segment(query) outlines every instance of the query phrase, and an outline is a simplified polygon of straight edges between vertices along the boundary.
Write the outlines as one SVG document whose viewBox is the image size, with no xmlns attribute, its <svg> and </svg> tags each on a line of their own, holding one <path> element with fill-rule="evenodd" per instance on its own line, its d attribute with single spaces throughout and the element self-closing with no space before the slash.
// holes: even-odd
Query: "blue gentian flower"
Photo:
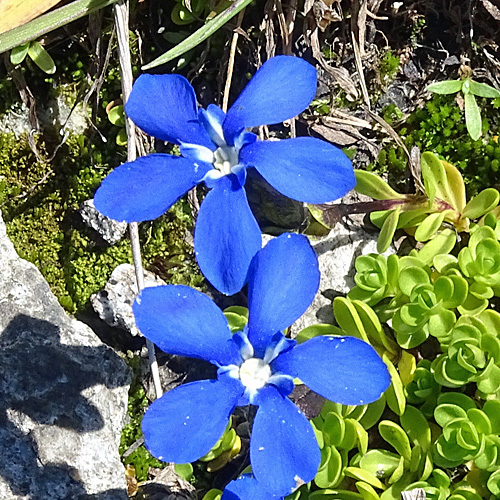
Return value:
<svg viewBox="0 0 500 500">
<path fill-rule="evenodd" d="M 127 114 L 142 130 L 159 139 L 180 145 L 181 156 L 153 154 L 119 166 L 105 179 L 95 195 L 95 206 L 102 213 L 118 221 L 135 222 L 155 219 L 167 210 L 190 189 L 203 181 L 210 190 L 201 206 L 196 224 L 194 242 L 196 256 L 201 271 L 215 287 L 225 294 L 237 293 L 245 283 L 251 259 L 261 247 L 261 232 L 248 204 L 244 187 L 247 168 L 254 167 L 277 190 L 288 197 L 307 203 L 322 203 L 338 199 L 355 186 L 355 178 L 350 161 L 341 150 L 322 140 L 306 137 L 276 141 L 257 141 L 256 135 L 245 129 L 266 124 L 276 124 L 296 116 L 308 106 L 316 93 L 316 69 L 302 59 L 289 56 L 277 56 L 267 61 L 258 71 L 226 114 L 214 104 L 205 109 L 198 109 L 194 89 L 183 76 L 143 74 L 137 79 L 125 108 Z"/>
<path fill-rule="evenodd" d="M 150 340 L 167 353 L 203 359 L 217 365 L 217 380 L 202 380 L 177 387 L 152 403 L 145 414 L 142 424 L 146 447 L 158 459 L 169 462 L 185 463 L 194 461 L 206 454 L 221 436 L 234 407 L 250 404 L 258 406 L 251 437 L 250 458 L 253 474 L 261 487 L 271 495 L 285 496 L 303 483 L 313 479 L 320 463 L 320 451 L 312 427 L 307 419 L 287 396 L 292 392 L 296 376 L 314 391 L 333 401 L 348 405 L 365 404 L 378 399 L 391 382 L 386 366 L 370 345 L 354 337 L 317 336 L 299 345 L 293 340 L 285 337 L 282 332 L 304 313 L 316 294 L 320 278 L 316 254 L 305 236 L 285 234 L 268 243 L 253 259 L 249 269 L 248 300 L 249 315 L 247 327 L 232 335 L 224 315 L 211 299 L 200 292 L 186 286 L 172 285 L 144 289 L 134 303 L 133 309 L 138 328 Z"/>
</svg>

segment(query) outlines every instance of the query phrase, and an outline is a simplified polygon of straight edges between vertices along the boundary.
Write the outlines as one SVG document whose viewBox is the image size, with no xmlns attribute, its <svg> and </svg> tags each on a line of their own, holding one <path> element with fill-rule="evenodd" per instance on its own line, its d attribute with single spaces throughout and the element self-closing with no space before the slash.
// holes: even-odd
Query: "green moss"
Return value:
<svg viewBox="0 0 500 500">
<path fill-rule="evenodd" d="M 103 287 L 116 266 L 125 262 L 133 263 L 129 243 L 126 238 L 112 247 L 97 241 L 94 233 L 83 224 L 78 213 L 79 204 L 90 198 L 108 171 L 111 163 L 116 163 L 114 145 L 103 147 L 98 151 L 86 136 L 71 136 L 51 164 L 36 161 L 25 139 L 18 140 L 12 135 L 0 135 L 0 174 L 3 178 L 4 189 L 0 193 L 4 205 L 2 209 L 8 232 L 20 256 L 34 263 L 40 270 L 63 306 L 72 313 L 84 308 L 91 295 Z M 202 278 L 197 269 L 191 247 L 186 242 L 185 234 L 193 228 L 189 205 L 182 200 L 165 216 L 155 221 L 141 224 L 140 232 L 143 248 L 143 260 L 145 267 L 154 271 L 169 282 L 199 286 L 202 282 Z M 44 143 L 38 145 L 43 152 Z"/>
</svg>

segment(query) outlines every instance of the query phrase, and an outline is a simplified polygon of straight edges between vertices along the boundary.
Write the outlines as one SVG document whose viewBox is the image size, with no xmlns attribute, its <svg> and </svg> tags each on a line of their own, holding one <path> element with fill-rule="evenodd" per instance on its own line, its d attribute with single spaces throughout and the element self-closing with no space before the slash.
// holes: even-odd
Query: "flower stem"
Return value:
<svg viewBox="0 0 500 500">
<path fill-rule="evenodd" d="M 129 0 L 120 0 L 114 7 L 114 17 L 117 31 L 118 51 L 121 79 L 123 99 L 124 104 L 126 102 L 131 92 L 133 79 L 131 65 L 129 45 Z M 129 231 L 137 284 L 138 293 L 144 288 L 144 272 L 142 264 L 140 244 L 138 230 L 138 224 L 134 222 L 129 224 Z M 146 338 L 150 368 L 153 379 L 156 394 L 156 398 L 162 397 L 162 391 L 155 351 L 155 345 Z M 135 126 L 128 116 L 126 120 L 127 144 L 127 161 L 130 162 L 135 160 L 137 156 L 136 147 L 136 131 Z"/>
</svg>

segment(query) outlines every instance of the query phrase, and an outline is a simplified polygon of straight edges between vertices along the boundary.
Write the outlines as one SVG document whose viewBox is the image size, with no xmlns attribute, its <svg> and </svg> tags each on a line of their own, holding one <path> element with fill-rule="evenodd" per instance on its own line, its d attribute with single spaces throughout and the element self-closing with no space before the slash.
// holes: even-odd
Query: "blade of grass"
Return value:
<svg viewBox="0 0 500 500">
<path fill-rule="evenodd" d="M 253 0 L 236 0 L 233 4 L 224 11 L 177 45 L 142 68 L 144 70 L 150 69 L 170 61 L 184 54 L 198 45 L 209 37 L 247 6 Z"/>
<path fill-rule="evenodd" d="M 76 0 L 76 1 L 41 16 L 21 26 L 0 35 L 0 53 L 1 53 L 40 37 L 45 34 L 104 7 L 114 4 L 117 0 Z"/>
</svg>

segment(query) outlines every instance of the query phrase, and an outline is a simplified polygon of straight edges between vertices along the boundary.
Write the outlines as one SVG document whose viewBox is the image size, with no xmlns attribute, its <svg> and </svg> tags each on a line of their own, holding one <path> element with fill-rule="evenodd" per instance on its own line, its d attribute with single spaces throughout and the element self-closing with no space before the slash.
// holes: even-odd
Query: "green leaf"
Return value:
<svg viewBox="0 0 500 500">
<path fill-rule="evenodd" d="M 174 464 L 174 469 L 177 474 L 182 478 L 187 481 L 190 481 L 193 476 L 193 467 L 191 463 L 187 463 L 183 464 Z"/>
<path fill-rule="evenodd" d="M 441 226 L 446 214 L 445 212 L 439 212 L 437 213 L 433 213 L 427 216 L 418 226 L 416 230 L 414 235 L 416 240 L 421 242 L 429 240 L 437 231 Z"/>
<path fill-rule="evenodd" d="M 98 10 L 116 2 L 118 0 L 75 0 L 74 2 L 54 10 L 35 19 L 21 26 L 0 35 L 0 54 L 13 48 L 39 38 L 43 35 Z"/>
<path fill-rule="evenodd" d="M 462 218 L 468 217 L 466 218 L 476 219 L 493 210 L 498 204 L 500 197 L 499 192 L 493 188 L 488 188 L 483 190 L 476 196 L 467 203 L 462 214 Z"/>
<path fill-rule="evenodd" d="M 152 68 L 168 62 L 182 55 L 197 46 L 208 38 L 248 5 L 250 4 L 252 0 L 236 0 L 233 4 L 191 35 L 174 47 L 142 68 L 144 70 Z"/>
<path fill-rule="evenodd" d="M 487 482 L 487 486 L 489 490 L 496 498 L 500 497 L 500 469 L 492 473 Z"/>
<path fill-rule="evenodd" d="M 392 411 L 398 415 L 401 415 L 405 412 L 406 400 L 404 393 L 404 388 L 398 373 L 396 369 L 385 353 L 382 358 L 388 369 L 391 376 L 391 384 L 385 393 L 387 404 Z"/>
<path fill-rule="evenodd" d="M 499 435 L 500 433 L 500 400 L 487 400 L 483 407 L 483 411 L 488 417 L 490 421 L 492 428 L 492 433 Z"/>
<path fill-rule="evenodd" d="M 333 309 L 335 318 L 341 329 L 348 335 L 354 336 L 363 340 L 369 344 L 369 340 L 361 320 L 354 305 L 350 299 L 342 297 L 336 297 L 333 302 Z"/>
<path fill-rule="evenodd" d="M 360 170 L 356 169 L 355 172 L 356 182 L 355 190 L 359 193 L 370 197 L 376 200 L 401 199 L 405 198 L 404 195 L 397 192 L 393 189 L 378 175 L 368 171 Z"/>
<path fill-rule="evenodd" d="M 377 477 L 389 477 L 399 465 L 400 457 L 394 453 L 386 450 L 376 449 L 372 449 L 362 456 L 359 463 L 360 467 L 371 474 Z"/>
<path fill-rule="evenodd" d="M 28 53 L 29 48 L 30 46 L 30 42 L 23 44 L 13 48 L 10 55 L 10 60 L 13 65 L 16 65 L 21 63 L 25 58 Z"/>
<path fill-rule="evenodd" d="M 125 119 L 124 106 L 122 105 L 117 105 L 110 109 L 108 113 L 108 118 L 111 123 L 116 126 L 123 127 L 125 126 Z"/>
<path fill-rule="evenodd" d="M 456 233 L 453 229 L 446 228 L 425 244 L 418 253 L 418 258 L 427 265 L 431 264 L 436 256 L 445 254 L 449 254 L 456 244 Z"/>
<path fill-rule="evenodd" d="M 127 143 L 128 138 L 127 135 L 126 130 L 125 128 L 121 128 L 118 132 L 116 138 L 116 144 L 119 146 L 125 146 Z"/>
<path fill-rule="evenodd" d="M 401 270 L 399 277 L 399 287 L 402 293 L 410 297 L 413 290 L 416 287 L 423 284 L 429 284 L 430 280 L 429 276 L 425 269 L 418 267 L 414 266 L 410 266 Z"/>
<path fill-rule="evenodd" d="M 419 445 L 425 453 L 430 448 L 431 442 L 431 430 L 426 418 L 424 416 L 420 410 L 412 406 L 408 405 L 400 419 L 402 426 L 412 441 L 414 445 Z"/>
<path fill-rule="evenodd" d="M 35 41 L 30 44 L 28 51 L 28 55 L 39 68 L 43 71 L 48 74 L 54 74 L 56 70 L 56 66 L 52 58 L 44 48 L 39 42 Z"/>
<path fill-rule="evenodd" d="M 380 498 L 373 487 L 367 483 L 359 481 L 354 484 L 363 498 L 363 500 L 380 500 Z"/>
<path fill-rule="evenodd" d="M 462 90 L 463 80 L 446 80 L 448 81 L 436 82 L 428 86 L 426 90 L 434 93 L 443 94 L 453 94 L 458 92 Z"/>
<path fill-rule="evenodd" d="M 217 489 L 211 489 L 203 496 L 202 500 L 220 500 L 220 499 L 222 495 L 222 491 Z"/>
<path fill-rule="evenodd" d="M 344 332 L 340 329 L 332 325 L 328 324 L 316 324 L 305 328 L 298 333 L 295 339 L 298 343 L 302 343 L 314 337 L 324 335 L 344 335 Z"/>
<path fill-rule="evenodd" d="M 478 140 L 481 135 L 482 131 L 482 126 L 480 110 L 477 104 L 475 97 L 471 94 L 465 94 L 465 116 L 466 126 L 469 134 L 473 140 Z"/>
<path fill-rule="evenodd" d="M 362 426 L 367 430 L 377 423 L 385 409 L 386 405 L 386 400 L 384 394 L 383 396 L 374 402 L 369 404 L 366 411 L 359 421 Z"/>
<path fill-rule="evenodd" d="M 470 79 L 470 92 L 476 96 L 480 97 L 489 98 L 496 98 L 500 97 L 500 92 L 496 89 L 488 84 L 476 82 Z"/>
<path fill-rule="evenodd" d="M 401 212 L 401 206 L 398 206 L 396 209 L 391 211 L 389 215 L 385 220 L 382 226 L 377 242 L 377 251 L 381 253 L 385 252 L 389 247 L 391 243 L 398 224 L 399 216 Z"/>
<path fill-rule="evenodd" d="M 314 479 L 316 485 L 320 488 L 333 488 L 339 483 L 342 477 L 343 465 L 342 457 L 338 450 L 333 446 L 326 447 L 321 451 L 322 457 L 322 467 L 321 465 Z M 323 464 L 323 457 L 325 461 Z"/>
<path fill-rule="evenodd" d="M 371 485 L 376 488 L 384 489 L 384 484 L 378 479 L 376 475 L 364 469 L 356 467 L 346 467 L 344 471 L 345 475 L 346 475 L 355 479 L 363 481 Z"/>
<path fill-rule="evenodd" d="M 397 451 L 399 455 L 409 462 L 411 457 L 411 449 L 408 437 L 404 430 L 397 424 L 391 421 L 385 420 L 380 422 L 378 427 L 381 437 Z"/>
</svg>

